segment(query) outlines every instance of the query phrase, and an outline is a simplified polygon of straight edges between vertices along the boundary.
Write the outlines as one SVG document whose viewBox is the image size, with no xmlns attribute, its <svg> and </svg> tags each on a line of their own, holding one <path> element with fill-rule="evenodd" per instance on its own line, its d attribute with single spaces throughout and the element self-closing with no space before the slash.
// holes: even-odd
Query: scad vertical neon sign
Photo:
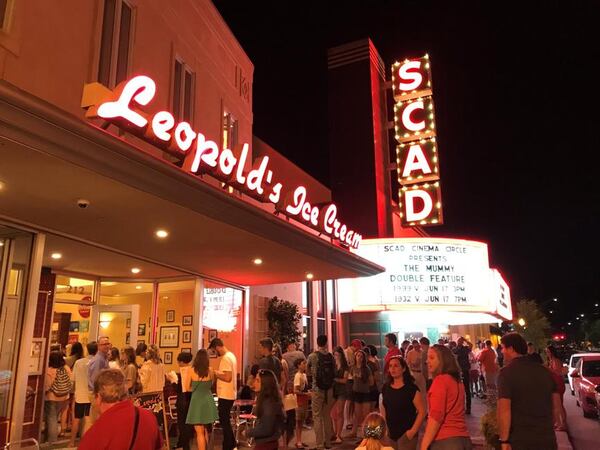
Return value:
<svg viewBox="0 0 600 450">
<path fill-rule="evenodd" d="M 423 57 L 394 63 L 392 70 L 393 95 L 396 103 L 394 107 L 395 137 L 397 141 L 397 164 L 398 180 L 401 186 L 399 191 L 401 217 L 403 226 L 412 226 L 435 225 L 443 223 L 439 168 L 436 139 L 435 121 L 429 55 Z"/>
</svg>

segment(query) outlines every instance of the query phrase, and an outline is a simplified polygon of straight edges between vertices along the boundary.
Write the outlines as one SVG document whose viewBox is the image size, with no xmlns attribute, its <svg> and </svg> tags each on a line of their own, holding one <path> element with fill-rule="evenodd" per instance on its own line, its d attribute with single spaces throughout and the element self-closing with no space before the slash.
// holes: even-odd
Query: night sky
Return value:
<svg viewBox="0 0 600 450">
<path fill-rule="evenodd" d="M 214 3 L 255 65 L 253 92 L 254 133 L 328 186 L 327 121 L 327 48 L 370 36 L 382 56 L 390 78 L 390 66 L 395 60 L 429 54 L 431 59 L 445 225 L 426 229 L 431 235 L 469 238 L 489 242 L 491 265 L 500 269 L 511 287 L 513 299 L 534 298 L 549 310 L 554 308 L 554 325 L 562 325 L 579 313 L 591 315 L 600 299 L 599 230 L 600 190 L 597 186 L 600 120 L 598 112 L 600 55 L 600 2 L 545 1 L 541 2 L 501 2 L 498 10 L 489 9 L 490 2 L 366 1 L 253 1 L 219 0 Z M 558 309 L 553 307 L 552 298 L 559 298 Z"/>
</svg>

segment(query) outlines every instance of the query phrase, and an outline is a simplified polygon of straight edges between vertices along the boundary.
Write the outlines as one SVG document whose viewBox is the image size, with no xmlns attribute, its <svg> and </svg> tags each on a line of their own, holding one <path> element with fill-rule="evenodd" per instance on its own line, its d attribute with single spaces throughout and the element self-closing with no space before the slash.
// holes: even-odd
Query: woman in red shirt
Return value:
<svg viewBox="0 0 600 450">
<path fill-rule="evenodd" d="M 461 371 L 455 358 L 450 349 L 437 343 L 428 350 L 427 361 L 429 372 L 433 377 L 433 382 L 428 393 L 429 416 L 421 445 L 421 450 L 472 450 L 472 445 L 465 421 L 465 391 L 460 377 Z"/>
</svg>

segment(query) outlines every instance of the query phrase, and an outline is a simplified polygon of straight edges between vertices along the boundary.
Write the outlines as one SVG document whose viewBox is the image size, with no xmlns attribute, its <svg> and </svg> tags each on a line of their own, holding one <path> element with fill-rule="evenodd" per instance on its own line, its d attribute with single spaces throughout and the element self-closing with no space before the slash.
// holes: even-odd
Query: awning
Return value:
<svg viewBox="0 0 600 450">
<path fill-rule="evenodd" d="M 4 82 L 0 82 L 0 181 L 4 184 L 0 194 L 0 218 L 106 249 L 180 271 L 240 285 L 258 285 L 302 281 L 310 271 L 317 280 L 369 276 L 382 272 L 383 268 L 298 227 L 291 223 L 208 184 L 100 129 Z M 157 240 L 153 233 L 159 228 L 169 229 L 170 235 L 163 241 Z M 89 207 L 82 209 L 76 204 L 79 198 L 90 200 Z M 253 265 L 254 258 L 262 258 L 263 265 Z M 123 276 L 118 267 L 114 276 Z"/>
</svg>

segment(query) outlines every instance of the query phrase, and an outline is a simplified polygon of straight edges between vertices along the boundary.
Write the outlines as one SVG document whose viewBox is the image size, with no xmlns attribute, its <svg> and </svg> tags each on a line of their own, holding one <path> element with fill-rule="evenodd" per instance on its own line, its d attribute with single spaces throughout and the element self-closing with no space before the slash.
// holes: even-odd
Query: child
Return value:
<svg viewBox="0 0 600 450">
<path fill-rule="evenodd" d="M 177 397 L 176 404 L 178 431 L 179 433 L 177 447 L 181 447 L 185 450 L 190 450 L 190 441 L 195 432 L 193 426 L 186 424 L 186 419 L 189 407 L 191 395 L 188 388 L 190 384 L 190 376 L 189 372 L 191 369 L 190 364 L 192 360 L 192 353 L 182 353 L 177 356 L 177 361 L 180 371 L 177 375 Z"/>
<path fill-rule="evenodd" d="M 296 448 L 301 449 L 305 446 L 302 442 L 301 439 L 303 424 L 306 418 L 307 409 L 309 401 L 309 394 L 307 391 L 308 385 L 306 373 L 307 363 L 306 359 L 299 358 L 294 361 L 294 367 L 297 369 L 294 377 L 294 392 L 297 397 L 297 407 L 295 411 L 296 429 Z"/>
<path fill-rule="evenodd" d="M 364 438 L 356 450 L 393 450 L 393 447 L 387 446 L 382 442 L 386 434 L 386 423 L 384 418 L 378 413 L 370 413 L 366 418 L 364 422 Z"/>
</svg>

